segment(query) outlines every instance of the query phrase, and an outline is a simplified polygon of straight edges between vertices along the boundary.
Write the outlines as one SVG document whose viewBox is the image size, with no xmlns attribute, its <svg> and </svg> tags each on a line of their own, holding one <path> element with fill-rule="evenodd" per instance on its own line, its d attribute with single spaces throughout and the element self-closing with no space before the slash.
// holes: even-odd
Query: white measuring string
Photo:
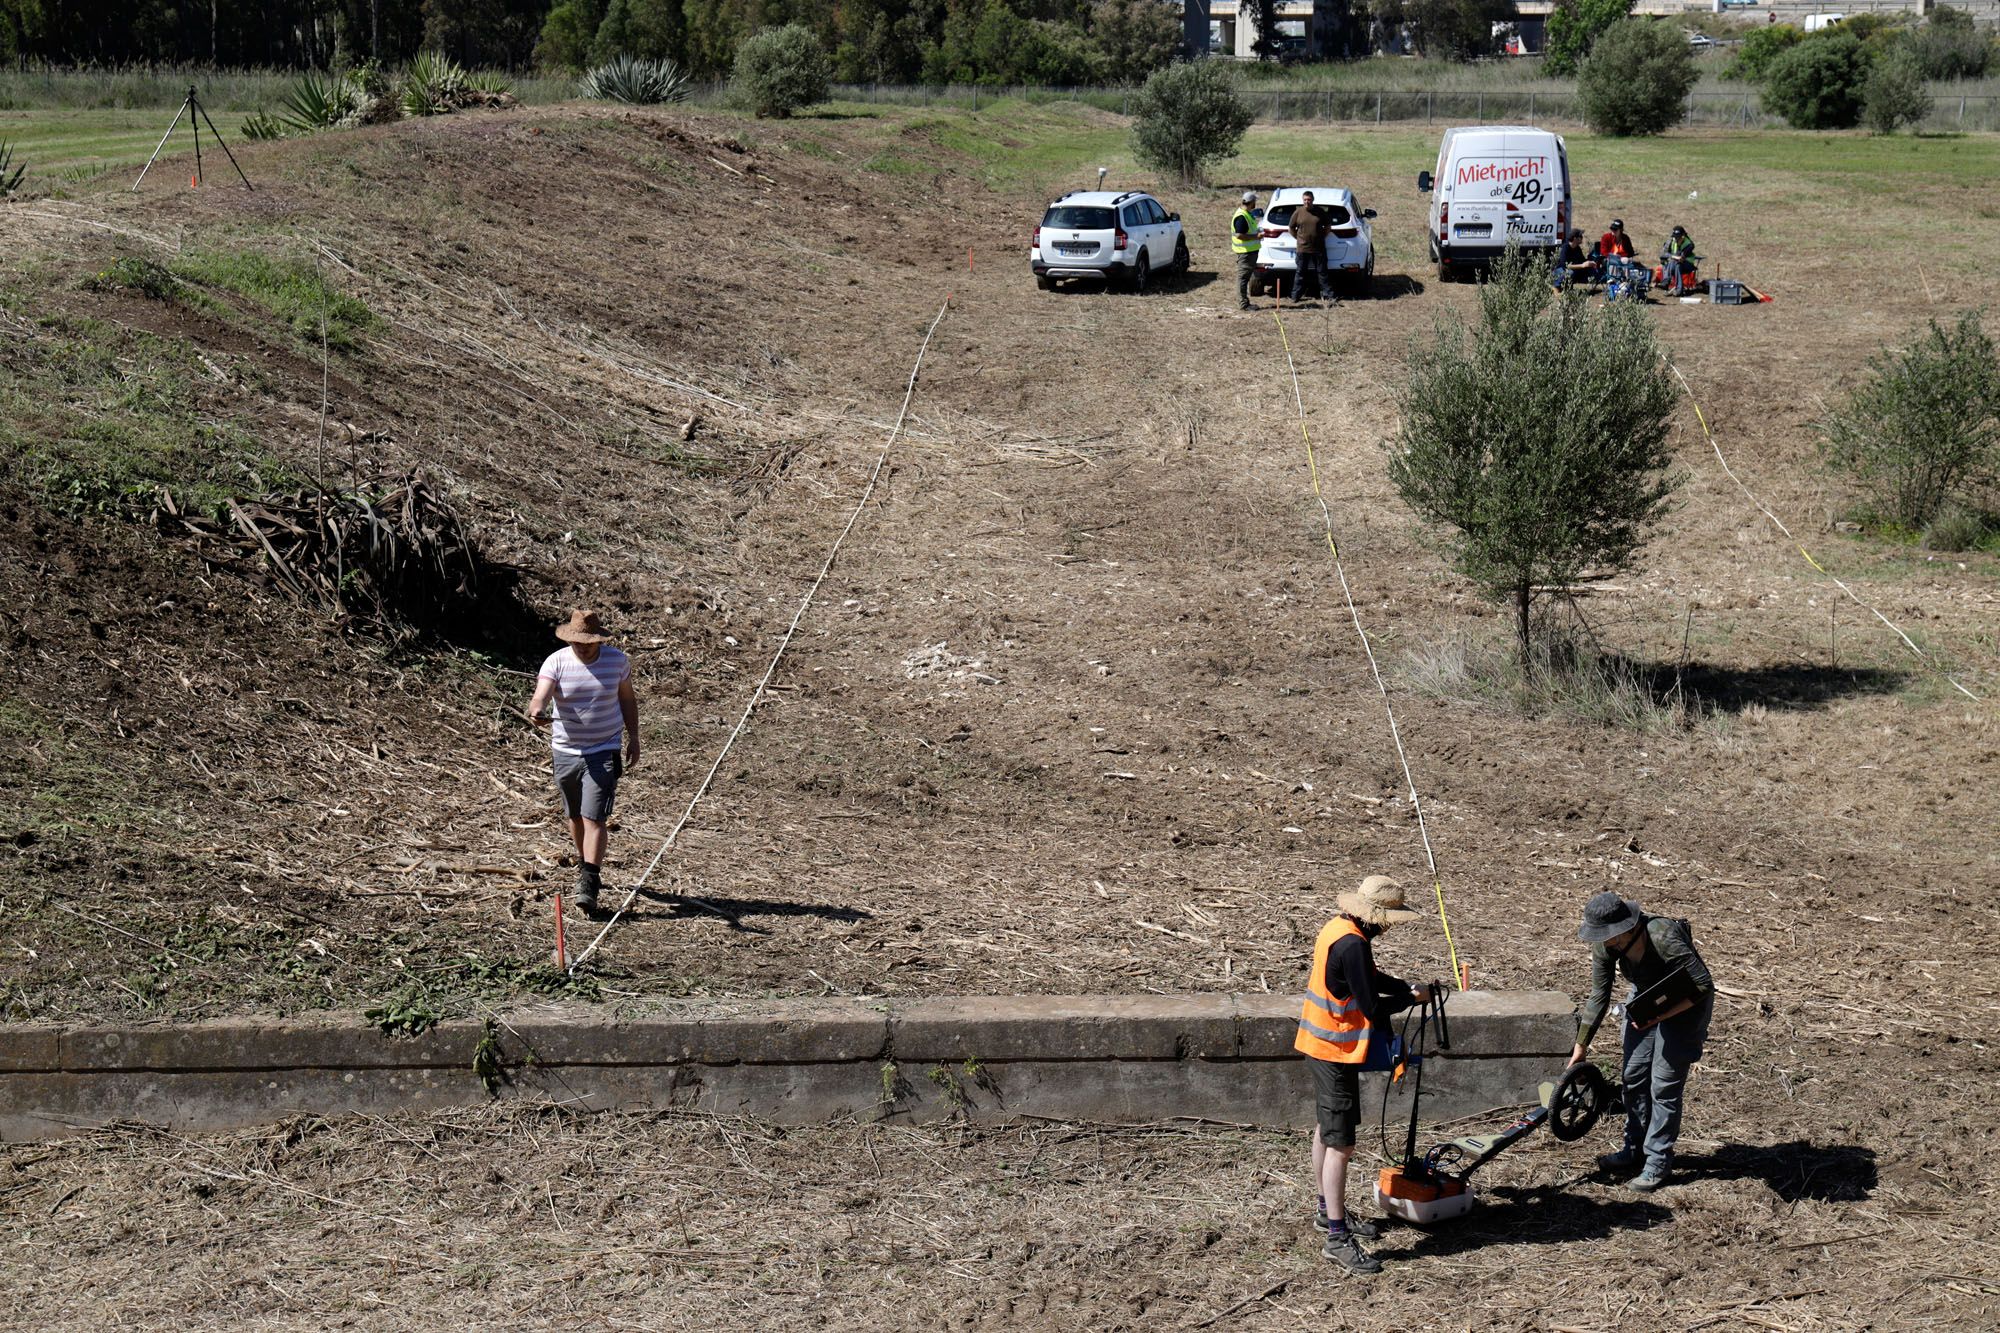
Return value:
<svg viewBox="0 0 2000 1333">
<path fill-rule="evenodd" d="M 950 293 L 929 325 L 907 381 L 906 390 L 896 421 L 875 461 L 863 491 L 802 600 L 738 720 L 680 816 L 637 881 L 591 943 L 569 963 L 568 972 L 572 975 L 597 949 L 640 892 L 684 828 L 738 739 L 742 734 L 844 544 L 873 495 L 888 458 L 902 432 L 911 405 L 921 366 L 939 324 L 950 307 Z"/>
<path fill-rule="evenodd" d="M 1322 513 L 1326 543 L 1331 554 L 1345 602 L 1365 654 L 1383 705 L 1398 758 L 1412 803 L 1433 884 L 1450 960 L 1453 983 L 1464 990 L 1466 984 L 1445 907 L 1442 881 L 1421 800 L 1389 695 L 1345 574 L 1330 508 L 1325 500 L 1308 428 L 1300 381 L 1281 314 L 1274 308 L 1293 388 L 1299 424 L 1308 459 L 1314 497 Z"/>
<path fill-rule="evenodd" d="M 1873 605 L 1860 598 L 1845 582 L 1821 565 L 1790 531 L 1786 524 L 1741 481 L 1722 452 L 1686 376 L 1674 362 L 1668 360 L 1667 365 L 1680 381 L 1690 400 L 1704 435 L 1724 472 L 1748 501 L 1772 523 L 1798 550 L 1807 563 L 1828 579 L 1858 606 L 1872 614 L 1894 633 L 1918 659 L 1940 675 L 1959 692 L 1977 702 L 1982 698 L 1968 689 L 1924 652 L 1904 631 Z"/>
</svg>

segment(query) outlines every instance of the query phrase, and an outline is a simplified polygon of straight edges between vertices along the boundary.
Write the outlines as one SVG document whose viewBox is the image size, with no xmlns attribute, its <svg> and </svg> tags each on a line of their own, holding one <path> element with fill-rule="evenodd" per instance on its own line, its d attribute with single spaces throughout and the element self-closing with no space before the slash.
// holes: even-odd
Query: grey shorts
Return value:
<svg viewBox="0 0 2000 1333">
<path fill-rule="evenodd" d="M 579 755 L 557 751 L 553 753 L 553 768 L 555 784 L 560 795 L 564 816 L 570 819 L 580 818 L 601 823 L 610 818 L 622 769 L 622 754 L 614 749 Z"/>
</svg>

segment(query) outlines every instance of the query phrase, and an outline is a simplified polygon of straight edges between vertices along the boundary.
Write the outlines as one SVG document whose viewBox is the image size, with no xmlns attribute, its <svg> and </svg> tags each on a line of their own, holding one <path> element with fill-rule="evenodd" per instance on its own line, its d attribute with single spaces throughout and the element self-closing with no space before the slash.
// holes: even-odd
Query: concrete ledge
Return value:
<svg viewBox="0 0 2000 1333">
<path fill-rule="evenodd" d="M 1311 1115 L 1308 1068 L 1292 1049 L 1298 1002 L 1292 995 L 1050 996 L 740 1001 L 684 1004 L 630 1019 L 590 1006 L 533 1006 L 505 1013 L 495 1031 L 504 1075 L 498 1096 L 594 1109 L 676 1107 L 795 1123 L 857 1118 L 1002 1120 L 1022 1116 L 1128 1121 L 1185 1116 L 1271 1126 L 1305 1126 Z M 490 1095 L 471 1067 L 486 1025 L 453 1021 L 414 1038 L 385 1037 L 354 1014 L 304 1019 L 231 1019 L 176 1026 L 52 1028 L 0 1027 L 0 1141 L 47 1137 L 120 1120 L 143 1120 L 181 1129 L 228 1128 L 299 1114 L 390 1113 L 482 1104 Z M 1531 1101 L 1572 1045 L 1575 1019 L 1566 996 L 1543 993 L 1457 995 L 1449 1006 L 1453 1046 L 1426 1068 L 1426 1107 L 1441 1118 Z"/>
</svg>

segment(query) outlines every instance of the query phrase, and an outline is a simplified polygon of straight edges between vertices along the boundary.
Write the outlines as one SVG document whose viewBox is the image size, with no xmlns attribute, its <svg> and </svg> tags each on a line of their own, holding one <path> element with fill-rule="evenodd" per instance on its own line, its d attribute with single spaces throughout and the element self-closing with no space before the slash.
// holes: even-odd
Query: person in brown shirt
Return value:
<svg viewBox="0 0 2000 1333">
<path fill-rule="evenodd" d="M 1326 268 L 1325 241 L 1327 229 L 1325 215 L 1314 207 L 1314 195 L 1307 190 L 1301 203 L 1293 212 L 1288 228 L 1296 243 L 1297 266 L 1295 280 L 1294 299 L 1304 299 L 1309 274 L 1312 282 L 1314 299 L 1324 299 L 1331 293 Z"/>
</svg>

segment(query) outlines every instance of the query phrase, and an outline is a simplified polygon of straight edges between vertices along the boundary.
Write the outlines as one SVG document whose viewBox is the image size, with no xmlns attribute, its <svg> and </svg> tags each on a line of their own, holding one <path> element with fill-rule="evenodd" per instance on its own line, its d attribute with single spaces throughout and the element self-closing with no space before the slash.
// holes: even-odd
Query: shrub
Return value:
<svg viewBox="0 0 2000 1333">
<path fill-rule="evenodd" d="M 1443 539 L 1456 568 L 1492 599 L 1513 604 L 1522 663 L 1531 666 L 1530 610 L 1537 597 L 1625 567 L 1643 543 L 1647 526 L 1663 515 L 1683 477 L 1668 471 L 1667 432 L 1675 397 L 1645 310 L 1629 302 L 1595 306 L 1574 290 L 1552 295 L 1545 267 L 1511 246 L 1480 291 L 1481 319 L 1475 338 L 1456 322 L 1438 321 L 1433 336 L 1412 344 L 1407 383 L 1398 397 L 1403 421 L 1389 464 L 1389 476 L 1403 499 L 1422 519 L 1451 530 Z"/>
<path fill-rule="evenodd" d="M 1953 552 L 1970 550 L 1981 546 L 1996 529 L 1988 516 L 1967 505 L 1954 503 L 1948 506 L 1926 526 L 1921 536 L 1921 544 L 1927 549 Z"/>
<path fill-rule="evenodd" d="M 0 197 L 4 197 L 14 192 L 19 186 L 25 174 L 25 163 L 15 164 L 13 158 L 13 144 L 9 141 L 0 138 Z"/>
<path fill-rule="evenodd" d="M 1871 363 L 1870 378 L 1818 424 L 1831 465 L 1851 475 L 1866 497 L 1873 522 L 1920 532 L 1955 502 L 1967 502 L 2000 471 L 2000 359 L 1976 312 L 1967 312 L 1950 329 L 1930 320 L 1925 332 L 1905 349 L 1880 353 Z"/>
<path fill-rule="evenodd" d="M 1906 46 L 1899 46 L 1875 60 L 1865 83 L 1863 117 L 1869 128 L 1879 134 L 1893 134 L 1902 126 L 1920 123 L 1931 109 L 1922 67 L 1915 53 Z"/>
<path fill-rule="evenodd" d="M 1168 66 L 1150 75 L 1134 99 L 1133 153 L 1140 164 L 1191 185 L 1205 183 L 1208 164 L 1234 155 L 1255 114 L 1238 93 L 1235 75 L 1226 61 L 1212 60 Z"/>
<path fill-rule="evenodd" d="M 803 24 L 793 23 L 763 30 L 746 39 L 737 50 L 733 80 L 760 118 L 787 118 L 800 109 L 826 101 L 829 94 L 829 62 L 816 37 Z"/>
<path fill-rule="evenodd" d="M 1924 27 L 1910 37 L 1910 46 L 1920 62 L 1925 78 L 1933 80 L 1953 80 L 1985 77 L 1997 62 L 1994 39 L 1977 29 L 1970 13 L 1939 4 Z"/>
<path fill-rule="evenodd" d="M 671 60 L 648 60 L 622 56 L 588 71 L 579 84 L 579 94 L 586 97 L 637 104 L 679 103 L 686 100 L 690 92 L 690 82 L 685 72 Z"/>
<path fill-rule="evenodd" d="M 1600 36 L 1630 15 L 1635 0 L 1559 0 L 1547 19 L 1544 67 L 1551 75 L 1567 76 L 1575 73 Z"/>
<path fill-rule="evenodd" d="M 1851 33 L 1837 30 L 1827 34 L 1818 34 L 1783 53 L 1769 68 L 1762 97 L 1765 109 L 1783 117 L 1792 127 L 1806 129 L 1848 128 L 1858 124 L 1869 60 L 1860 40 Z"/>
<path fill-rule="evenodd" d="M 602 0 L 562 0 L 551 8 L 544 22 L 534 49 L 534 64 L 543 70 L 582 71 L 589 65 L 592 41 L 605 16 Z"/>
<path fill-rule="evenodd" d="M 1801 42 L 1806 34 L 1798 27 L 1790 24 L 1769 24 L 1754 30 L 1744 37 L 1738 51 L 1723 71 L 1723 78 L 1760 83 L 1767 75 L 1772 64 L 1785 52 Z"/>
<path fill-rule="evenodd" d="M 1603 34 L 1584 63 L 1577 87 L 1587 121 L 1600 133 L 1619 136 L 1657 134 L 1681 121 L 1685 98 L 1698 77 L 1687 38 L 1674 25 L 1651 19 L 1624 19 Z"/>
</svg>

